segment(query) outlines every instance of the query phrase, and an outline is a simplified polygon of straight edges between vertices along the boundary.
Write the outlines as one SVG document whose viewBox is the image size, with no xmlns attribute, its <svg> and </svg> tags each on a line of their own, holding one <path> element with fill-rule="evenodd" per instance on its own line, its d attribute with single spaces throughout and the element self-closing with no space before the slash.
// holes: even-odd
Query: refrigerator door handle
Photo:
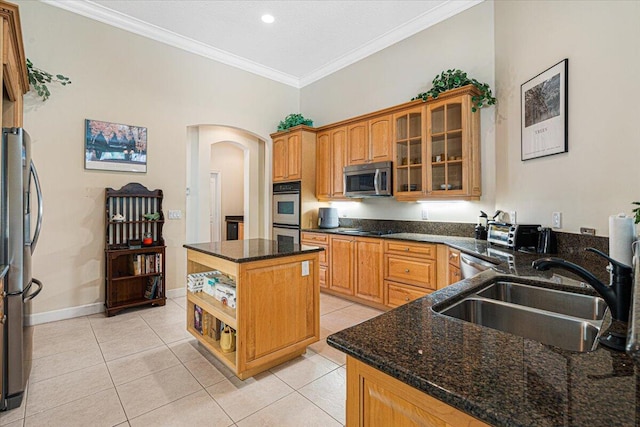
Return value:
<svg viewBox="0 0 640 427">
<path fill-rule="evenodd" d="M 31 253 L 33 254 L 36 245 L 38 240 L 41 229 L 42 223 L 43 211 L 42 194 L 40 182 L 38 177 L 36 168 L 32 160 L 30 166 L 30 181 L 32 176 L 33 177 L 37 195 L 38 209 L 38 214 L 36 226 L 33 237 L 31 241 Z"/>
<path fill-rule="evenodd" d="M 34 278 L 32 278 L 32 284 L 30 284 L 27 288 L 27 289 L 23 294 L 23 302 L 25 302 L 33 299 L 42 291 L 43 285 L 40 281 Z M 38 289 L 34 292 L 33 293 L 29 293 L 30 289 L 31 291 L 31 286 L 34 282 L 37 286 L 38 284 Z"/>
</svg>

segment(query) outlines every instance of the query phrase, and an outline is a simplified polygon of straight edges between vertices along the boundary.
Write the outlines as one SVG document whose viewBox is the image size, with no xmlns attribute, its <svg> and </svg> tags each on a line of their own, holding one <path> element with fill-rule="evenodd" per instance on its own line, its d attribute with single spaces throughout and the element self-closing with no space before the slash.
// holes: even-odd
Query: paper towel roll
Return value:
<svg viewBox="0 0 640 427">
<path fill-rule="evenodd" d="M 632 245 L 635 239 L 635 225 L 632 217 L 628 217 L 623 213 L 616 215 L 609 216 L 609 253 L 610 257 L 617 261 L 626 265 L 631 266 L 632 262 Z"/>
</svg>

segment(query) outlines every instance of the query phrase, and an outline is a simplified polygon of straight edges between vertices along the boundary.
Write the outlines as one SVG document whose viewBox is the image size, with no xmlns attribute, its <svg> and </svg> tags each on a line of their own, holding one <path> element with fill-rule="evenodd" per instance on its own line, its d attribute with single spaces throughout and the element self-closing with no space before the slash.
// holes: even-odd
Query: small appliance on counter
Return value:
<svg viewBox="0 0 640 427">
<path fill-rule="evenodd" d="M 336 208 L 327 208 L 323 207 L 318 209 L 318 227 L 324 229 L 336 228 L 339 227 L 339 221 L 338 212 Z"/>
<path fill-rule="evenodd" d="M 488 217 L 486 213 L 482 211 L 480 211 L 481 215 L 478 218 L 478 222 L 475 228 L 475 239 L 480 240 L 487 240 L 487 228 L 486 228 L 488 221 Z M 482 218 L 484 218 L 484 226 L 482 223 Z"/>
<path fill-rule="evenodd" d="M 557 254 L 557 241 L 555 233 L 551 228 L 547 227 L 539 227 L 539 237 L 537 249 L 537 252 L 543 254 Z"/>
<path fill-rule="evenodd" d="M 490 243 L 505 247 L 512 250 L 529 249 L 537 253 L 539 244 L 539 237 L 541 225 L 519 224 L 514 224 L 495 222 L 488 222 L 487 241 Z"/>
</svg>

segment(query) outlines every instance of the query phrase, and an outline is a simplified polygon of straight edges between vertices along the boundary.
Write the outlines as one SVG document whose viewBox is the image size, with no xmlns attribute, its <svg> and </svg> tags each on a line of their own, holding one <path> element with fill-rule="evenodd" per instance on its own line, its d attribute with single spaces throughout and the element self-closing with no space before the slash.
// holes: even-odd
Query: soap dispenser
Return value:
<svg viewBox="0 0 640 427">
<path fill-rule="evenodd" d="M 481 214 L 478 218 L 478 222 L 475 228 L 475 239 L 480 240 L 486 240 L 487 238 L 487 230 L 486 226 L 488 217 L 486 213 L 480 210 Z M 484 218 L 485 225 L 482 224 L 482 218 Z"/>
</svg>

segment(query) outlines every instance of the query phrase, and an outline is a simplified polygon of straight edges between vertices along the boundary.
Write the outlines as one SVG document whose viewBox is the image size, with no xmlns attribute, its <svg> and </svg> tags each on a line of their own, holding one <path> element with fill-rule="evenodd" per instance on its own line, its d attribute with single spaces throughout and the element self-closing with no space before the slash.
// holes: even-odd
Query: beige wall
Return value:
<svg viewBox="0 0 640 427">
<path fill-rule="evenodd" d="M 167 221 L 164 229 L 167 247 L 167 289 L 183 289 L 185 273 L 185 198 L 188 126 L 202 124 L 222 124 L 246 130 L 270 142 L 269 133 L 273 132 L 279 120 L 299 108 L 299 90 L 171 47 L 36 1 L 19 1 L 26 55 L 38 66 L 51 72 L 64 74 L 71 77 L 73 84 L 64 88 L 52 85 L 52 97 L 44 104 L 30 93 L 26 96 L 25 125 L 33 140 L 33 158 L 38 167 L 45 199 L 43 229 L 33 263 L 35 276 L 44 282 L 44 290 L 34 302 L 34 313 L 40 313 L 81 306 L 87 311 L 96 310 L 104 300 L 104 187 L 118 188 L 129 182 L 138 182 L 152 189 L 159 188 L 164 191 L 164 210 L 178 209 L 183 211 L 183 220 Z M 148 130 L 149 149 L 148 172 L 144 174 L 86 171 L 83 164 L 83 127 L 85 118 L 146 126 Z M 263 174 L 254 181 L 269 181 L 270 167 L 255 168 Z M 255 224 L 255 235 L 263 227 Z"/>
<path fill-rule="evenodd" d="M 243 215 L 244 209 L 244 150 L 239 146 L 229 142 L 215 143 L 211 148 L 211 170 L 219 172 L 219 176 L 221 183 L 221 220 L 222 230 L 220 235 L 222 240 L 226 240 L 226 226 L 224 222 L 225 217 L 231 215 Z"/>
<path fill-rule="evenodd" d="M 639 121 L 640 67 L 640 1 L 497 1 L 495 5 L 495 51 L 497 92 L 498 96 L 496 137 L 497 165 L 496 206 L 502 209 L 516 209 L 520 221 L 550 224 L 552 211 L 563 213 L 563 231 L 578 233 L 581 226 L 594 227 L 598 235 L 608 236 L 608 216 L 620 212 L 631 214 L 631 202 L 640 200 L 640 132 Z M 520 85 L 565 58 L 569 59 L 568 83 L 569 131 L 568 153 L 522 162 L 520 156 Z"/>
<path fill-rule="evenodd" d="M 443 70 L 457 68 L 464 70 L 468 75 L 494 87 L 494 68 L 493 3 L 484 2 L 362 60 L 323 79 L 301 89 L 301 109 L 305 116 L 312 118 L 316 127 L 409 101 L 414 96 L 431 88 L 432 79 Z M 492 211 L 494 207 L 495 187 L 495 109 L 491 107 L 481 110 L 481 146 L 483 194 L 481 201 L 452 203 L 435 202 L 425 204 L 397 202 L 393 199 L 369 199 L 359 203 L 336 204 L 340 212 L 350 217 L 367 218 L 419 220 L 426 208 L 430 220 L 472 222 L 476 220 L 480 210 Z"/>
</svg>

